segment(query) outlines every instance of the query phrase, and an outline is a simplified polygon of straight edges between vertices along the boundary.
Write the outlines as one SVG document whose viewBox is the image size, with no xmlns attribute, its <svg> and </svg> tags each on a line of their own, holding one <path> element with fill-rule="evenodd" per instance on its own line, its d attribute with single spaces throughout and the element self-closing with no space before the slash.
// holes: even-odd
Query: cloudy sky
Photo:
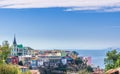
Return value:
<svg viewBox="0 0 120 74">
<path fill-rule="evenodd" d="M 0 7 L 3 8 L 46 8 L 59 7 L 63 7 L 67 9 L 64 11 L 69 11 L 84 10 L 93 10 L 104 11 L 109 12 L 116 11 L 120 11 L 120 0 L 0 0 Z"/>
<path fill-rule="evenodd" d="M 14 35 L 15 33 L 18 44 L 23 44 L 23 45 L 38 49 L 51 49 L 55 48 L 70 49 L 101 49 L 111 47 L 120 47 L 120 19 L 120 0 L 0 0 L 0 43 L 5 40 L 8 40 L 11 45 L 12 43 Z"/>
</svg>

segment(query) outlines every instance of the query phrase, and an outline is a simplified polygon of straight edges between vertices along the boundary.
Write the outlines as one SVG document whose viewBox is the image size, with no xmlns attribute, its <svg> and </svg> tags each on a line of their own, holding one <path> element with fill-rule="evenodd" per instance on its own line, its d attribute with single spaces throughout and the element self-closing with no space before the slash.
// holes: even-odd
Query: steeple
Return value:
<svg viewBox="0 0 120 74">
<path fill-rule="evenodd" d="M 14 37 L 13 45 L 16 46 L 17 44 L 15 34 Z"/>
</svg>

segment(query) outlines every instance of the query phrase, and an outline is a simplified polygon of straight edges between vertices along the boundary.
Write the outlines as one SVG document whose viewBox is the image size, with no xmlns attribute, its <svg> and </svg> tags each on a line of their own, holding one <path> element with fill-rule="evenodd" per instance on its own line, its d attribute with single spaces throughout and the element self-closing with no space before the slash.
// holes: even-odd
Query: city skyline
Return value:
<svg viewBox="0 0 120 74">
<path fill-rule="evenodd" d="M 120 33 L 119 35 L 120 29 L 120 23 L 119 18 L 120 20 L 119 0 L 109 0 L 111 1 L 101 0 L 98 5 L 97 0 L 94 0 L 90 2 L 89 0 L 84 1 L 80 0 L 75 0 L 74 2 L 71 0 L 70 2 L 67 0 L 60 1 L 58 0 L 58 2 L 53 0 L 51 2 L 47 0 L 37 0 L 29 2 L 27 1 L 13 1 L 9 2 L 9 0 L 2 0 L 0 4 L 0 42 L 5 41 L 3 40 L 8 40 L 10 44 L 12 44 L 14 36 L 15 33 L 18 44 L 22 44 L 25 46 L 29 46 L 36 49 L 105 49 L 111 47 L 120 47 Z M 47 1 L 47 5 L 45 4 Z M 33 4 L 30 3 L 32 2 Z M 42 4 L 40 3 L 43 2 Z"/>
</svg>

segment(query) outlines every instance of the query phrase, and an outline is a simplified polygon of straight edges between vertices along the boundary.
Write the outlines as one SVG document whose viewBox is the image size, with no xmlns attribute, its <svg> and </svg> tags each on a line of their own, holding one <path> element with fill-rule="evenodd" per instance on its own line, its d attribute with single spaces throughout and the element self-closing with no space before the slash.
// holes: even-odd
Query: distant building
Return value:
<svg viewBox="0 0 120 74">
<path fill-rule="evenodd" d="M 84 62 L 87 62 L 87 65 L 91 65 L 92 63 L 92 58 L 88 56 L 89 57 L 81 57 Z"/>
<path fill-rule="evenodd" d="M 64 51 L 61 51 L 61 57 L 63 57 L 67 55 L 68 54 Z"/>
<path fill-rule="evenodd" d="M 40 50 L 39 52 L 39 50 L 34 50 L 33 53 L 35 55 L 39 55 Z"/>
<path fill-rule="evenodd" d="M 91 65 L 92 64 L 91 60 L 92 61 L 91 57 L 87 57 L 88 60 L 87 65 Z"/>
<path fill-rule="evenodd" d="M 66 58 L 62 58 L 61 61 L 63 65 L 66 65 L 67 63 L 67 59 Z"/>
<path fill-rule="evenodd" d="M 28 47 L 24 47 L 27 51 L 26 50 L 26 55 L 32 55 L 33 57 L 34 53 L 34 50 L 32 48 Z"/>
</svg>

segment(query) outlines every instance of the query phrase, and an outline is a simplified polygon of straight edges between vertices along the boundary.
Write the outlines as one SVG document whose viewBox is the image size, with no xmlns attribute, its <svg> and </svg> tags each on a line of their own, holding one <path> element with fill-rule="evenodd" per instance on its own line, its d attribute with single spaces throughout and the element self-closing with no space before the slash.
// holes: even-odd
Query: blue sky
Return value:
<svg viewBox="0 0 120 74">
<path fill-rule="evenodd" d="M 14 35 L 15 33 L 18 44 L 22 44 L 26 46 L 29 46 L 36 49 L 56 49 L 54 48 L 61 49 L 102 49 L 110 47 L 120 47 L 120 13 L 119 11 L 115 12 L 106 12 L 88 11 L 84 10 L 80 11 L 65 11 L 65 8 L 60 8 L 54 7 L 56 8 L 33 8 L 17 9 L 1 8 L 0 11 L 0 43 L 5 40 L 8 40 L 11 45 L 12 43 Z"/>
</svg>

